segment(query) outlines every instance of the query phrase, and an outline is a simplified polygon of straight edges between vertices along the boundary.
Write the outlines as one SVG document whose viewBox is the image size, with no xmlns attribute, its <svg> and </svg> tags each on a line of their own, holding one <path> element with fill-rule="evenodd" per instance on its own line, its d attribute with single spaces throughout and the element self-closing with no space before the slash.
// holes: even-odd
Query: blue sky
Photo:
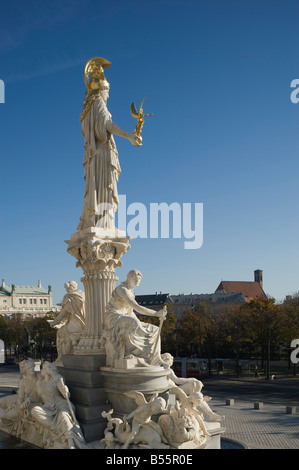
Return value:
<svg viewBox="0 0 299 470">
<path fill-rule="evenodd" d="M 144 123 L 142 148 L 135 149 L 127 140 L 116 138 L 122 172 L 118 185 L 119 193 L 127 196 L 127 203 L 140 202 L 147 206 L 152 202 L 204 203 L 203 246 L 197 250 L 186 250 L 182 239 L 133 239 L 129 252 L 122 258 L 123 266 L 116 271 L 121 281 L 130 269 L 139 269 L 145 277 L 135 293 L 209 293 L 214 291 L 221 280 L 253 280 L 253 269 L 264 270 L 264 291 L 278 300 L 299 290 L 298 277 L 298 193 L 299 105 L 291 102 L 291 81 L 299 78 L 298 35 L 299 4 L 296 0 L 162 0 L 156 1 L 34 0 L 1 2 L 0 33 L 0 77 L 5 83 L 5 103 L 0 105 L 1 205 L 0 218 L 0 276 L 9 284 L 36 284 L 40 278 L 43 286 L 53 285 L 54 302 L 60 302 L 64 293 L 63 282 L 73 279 L 79 282 L 83 272 L 75 266 L 75 259 L 67 253 L 65 242 L 76 229 L 83 203 L 83 142 L 79 120 L 85 91 L 82 73 L 86 60 L 97 55 L 113 62 L 106 75 L 111 87 L 108 106 L 114 122 L 132 132 L 136 123 L 130 114 L 131 101 L 138 105 L 146 95 L 145 110 L 155 114 Z"/>
</svg>

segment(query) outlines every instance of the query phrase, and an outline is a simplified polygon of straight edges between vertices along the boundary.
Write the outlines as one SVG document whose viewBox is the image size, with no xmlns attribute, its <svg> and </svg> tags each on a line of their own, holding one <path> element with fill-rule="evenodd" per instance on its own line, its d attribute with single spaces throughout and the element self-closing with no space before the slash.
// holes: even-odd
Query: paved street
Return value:
<svg viewBox="0 0 299 470">
<path fill-rule="evenodd" d="M 242 443 L 251 449 L 299 449 L 299 377 L 281 378 L 271 381 L 253 378 L 229 379 L 222 377 L 212 377 L 204 380 L 203 394 L 213 397 L 210 404 L 214 411 L 225 416 L 224 425 L 226 429 L 224 438 L 231 439 Z M 286 406 L 297 407 L 295 414 L 286 414 Z M 254 409 L 254 402 L 263 402 L 263 409 Z M 226 399 L 234 399 L 234 406 L 226 406 Z"/>
<path fill-rule="evenodd" d="M 227 378 L 224 376 L 213 376 L 203 380 L 204 386 L 203 390 L 205 394 L 213 396 L 217 395 L 230 397 L 230 393 L 235 395 L 231 398 L 243 399 L 248 399 L 251 401 L 263 401 L 269 404 L 277 404 L 281 403 L 299 406 L 299 376 L 293 377 L 292 376 L 282 377 L 272 380 L 250 378 L 242 377 L 238 379 L 231 378 Z"/>
</svg>

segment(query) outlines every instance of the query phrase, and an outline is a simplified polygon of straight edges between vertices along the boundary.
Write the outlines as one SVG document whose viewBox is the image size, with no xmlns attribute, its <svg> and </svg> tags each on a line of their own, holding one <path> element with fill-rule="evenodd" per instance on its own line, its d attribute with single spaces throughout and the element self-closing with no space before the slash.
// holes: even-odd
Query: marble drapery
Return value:
<svg viewBox="0 0 299 470">
<path fill-rule="evenodd" d="M 117 209 L 118 203 L 118 193 L 117 186 L 118 178 L 121 172 L 116 145 L 113 136 L 107 129 L 107 123 L 112 122 L 111 116 L 103 99 L 99 96 L 93 103 L 90 109 L 82 123 L 82 133 L 85 142 L 84 151 L 84 173 L 85 185 L 83 209 L 78 227 L 79 231 L 87 228 L 96 226 L 109 229 L 114 227 L 114 215 Z"/>
</svg>

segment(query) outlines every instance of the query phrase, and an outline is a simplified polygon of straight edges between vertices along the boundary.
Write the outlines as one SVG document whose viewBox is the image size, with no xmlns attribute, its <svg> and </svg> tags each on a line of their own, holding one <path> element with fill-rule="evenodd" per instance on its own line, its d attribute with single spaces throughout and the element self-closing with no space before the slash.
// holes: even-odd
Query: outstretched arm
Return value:
<svg viewBox="0 0 299 470">
<path fill-rule="evenodd" d="M 107 121 L 107 129 L 111 134 L 119 136 L 127 139 L 135 146 L 141 146 L 142 144 L 142 139 L 140 136 L 128 132 L 119 127 L 118 125 L 111 121 Z"/>
<path fill-rule="evenodd" d="M 137 312 L 144 315 L 149 316 L 154 316 L 160 318 L 160 317 L 165 318 L 167 314 L 166 307 L 158 311 L 153 310 L 142 306 L 137 303 L 133 295 L 129 289 L 120 286 L 119 293 L 122 297 L 125 301 L 126 299 L 127 304 Z"/>
</svg>

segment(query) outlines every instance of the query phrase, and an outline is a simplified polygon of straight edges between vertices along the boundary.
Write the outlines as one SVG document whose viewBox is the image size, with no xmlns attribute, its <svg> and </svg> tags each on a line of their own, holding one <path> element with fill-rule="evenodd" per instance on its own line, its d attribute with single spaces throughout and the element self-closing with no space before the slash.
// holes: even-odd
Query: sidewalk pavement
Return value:
<svg viewBox="0 0 299 470">
<path fill-rule="evenodd" d="M 248 449 L 299 449 L 299 407 L 296 408 L 296 412 L 292 414 L 287 414 L 285 402 L 277 403 L 267 403 L 266 398 L 261 409 L 254 409 L 254 400 L 244 399 L 239 395 L 235 395 L 239 398 L 234 399 L 234 404 L 230 406 L 226 405 L 226 398 L 234 398 L 234 396 L 227 397 L 225 393 L 221 393 L 221 387 L 219 387 L 219 392 L 211 394 L 212 399 L 209 403 L 212 409 L 218 414 L 226 416 L 222 424 L 226 430 L 222 438 L 234 441 L 241 444 Z M 0 369 L 0 395 L 6 393 L 10 393 L 18 389 L 19 373 L 18 369 L 5 367 Z"/>
<path fill-rule="evenodd" d="M 299 411 L 298 407 L 295 414 L 286 414 L 286 405 L 280 404 L 271 404 L 263 403 L 262 409 L 254 409 L 254 402 L 242 400 L 234 400 L 234 405 L 228 406 L 224 397 L 217 397 L 213 396 L 209 404 L 215 413 L 226 416 L 222 424 L 226 429 L 223 438 L 239 442 L 249 449 L 299 449 Z"/>
</svg>

